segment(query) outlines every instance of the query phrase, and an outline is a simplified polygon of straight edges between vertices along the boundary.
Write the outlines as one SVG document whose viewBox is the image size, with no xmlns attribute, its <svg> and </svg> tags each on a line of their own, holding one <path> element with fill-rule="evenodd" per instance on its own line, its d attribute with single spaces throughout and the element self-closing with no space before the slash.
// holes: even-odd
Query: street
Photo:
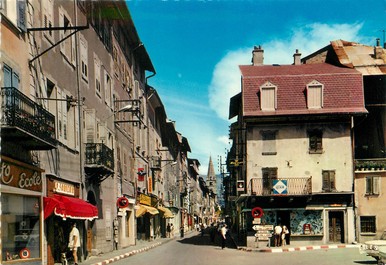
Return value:
<svg viewBox="0 0 386 265">
<path fill-rule="evenodd" d="M 376 264 L 375 260 L 360 254 L 358 248 L 346 248 L 322 250 L 301 251 L 277 253 L 250 252 L 229 248 L 221 249 L 218 243 L 214 244 L 210 242 L 209 235 L 205 234 L 204 237 L 196 233 L 182 239 L 180 238 L 150 250 L 119 261 L 115 263 L 116 265 L 127 264 L 146 265 L 150 264 L 163 265 L 168 265 L 172 264 L 181 265 L 208 265 L 206 264 L 216 265 L 262 264 L 266 265 L 289 264 L 299 265 L 310 264 L 326 265 L 371 264 Z"/>
</svg>

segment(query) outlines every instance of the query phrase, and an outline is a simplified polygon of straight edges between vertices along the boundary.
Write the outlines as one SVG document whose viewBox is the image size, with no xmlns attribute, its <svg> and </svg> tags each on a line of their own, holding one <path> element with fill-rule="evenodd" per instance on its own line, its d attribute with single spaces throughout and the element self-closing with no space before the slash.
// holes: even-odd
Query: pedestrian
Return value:
<svg viewBox="0 0 386 265">
<path fill-rule="evenodd" d="M 290 233 L 288 228 L 284 225 L 283 228 L 284 240 L 283 238 L 284 242 L 284 245 L 289 245 L 290 243 Z"/>
<path fill-rule="evenodd" d="M 209 227 L 210 241 L 212 243 L 214 243 L 215 239 L 216 229 L 213 223 L 212 222 L 210 229 Z"/>
<path fill-rule="evenodd" d="M 74 264 L 77 265 L 78 265 L 78 261 L 77 250 L 79 246 L 80 248 L 80 236 L 79 231 L 76 226 L 76 223 L 73 223 L 72 229 L 69 236 L 69 242 L 68 246 L 72 252 L 74 260 Z"/>
<path fill-rule="evenodd" d="M 167 229 L 167 238 L 170 238 L 171 236 L 171 225 L 172 224 L 168 223 L 167 227 L 166 231 Z"/>
<path fill-rule="evenodd" d="M 181 226 L 180 229 L 180 235 L 182 239 L 184 236 L 184 226 Z"/>
<path fill-rule="evenodd" d="M 173 223 L 170 223 L 170 227 L 171 233 L 170 231 L 171 237 L 172 238 L 174 238 L 174 227 Z"/>
<path fill-rule="evenodd" d="M 221 239 L 222 244 L 221 246 L 223 250 L 226 245 L 226 238 L 227 230 L 227 226 L 225 223 L 221 228 L 220 232 L 221 234 Z"/>
<path fill-rule="evenodd" d="M 274 229 L 274 233 L 275 247 L 277 247 L 281 245 L 280 239 L 281 240 L 282 229 L 281 224 L 277 224 L 279 225 L 276 225 Z"/>
</svg>

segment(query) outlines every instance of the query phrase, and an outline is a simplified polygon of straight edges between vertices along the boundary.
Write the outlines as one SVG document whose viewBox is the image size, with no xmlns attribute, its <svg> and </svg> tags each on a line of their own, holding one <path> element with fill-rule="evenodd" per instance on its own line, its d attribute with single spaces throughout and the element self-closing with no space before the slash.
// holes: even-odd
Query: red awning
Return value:
<svg viewBox="0 0 386 265">
<path fill-rule="evenodd" d="M 44 197 L 44 219 L 48 218 L 52 213 L 63 218 L 64 219 L 68 218 L 75 219 L 85 219 L 92 220 L 98 217 L 98 211 L 97 207 L 81 199 L 70 197 L 58 195 L 54 194 L 53 197 Z"/>
</svg>

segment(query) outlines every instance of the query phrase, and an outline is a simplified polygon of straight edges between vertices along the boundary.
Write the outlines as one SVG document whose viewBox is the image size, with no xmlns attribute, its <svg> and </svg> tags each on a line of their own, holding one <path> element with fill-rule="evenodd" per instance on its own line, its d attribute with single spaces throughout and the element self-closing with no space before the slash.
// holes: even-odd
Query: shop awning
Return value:
<svg viewBox="0 0 386 265">
<path fill-rule="evenodd" d="M 63 218 L 64 219 L 68 218 L 75 219 L 83 219 L 92 220 L 98 218 L 98 211 L 97 207 L 81 199 L 70 197 L 58 195 L 54 194 L 53 197 L 44 197 L 44 219 L 48 218 L 52 213 Z"/>
<path fill-rule="evenodd" d="M 163 217 L 166 218 L 174 218 L 174 216 L 172 212 L 167 208 L 160 206 L 159 205 L 158 210 L 159 210 L 163 212 Z"/>
<path fill-rule="evenodd" d="M 139 206 L 138 204 L 139 208 L 139 209 L 136 210 L 136 216 L 137 218 L 140 217 L 146 213 L 148 213 L 152 215 L 155 215 L 159 213 L 159 212 L 156 208 L 140 204 Z"/>
</svg>

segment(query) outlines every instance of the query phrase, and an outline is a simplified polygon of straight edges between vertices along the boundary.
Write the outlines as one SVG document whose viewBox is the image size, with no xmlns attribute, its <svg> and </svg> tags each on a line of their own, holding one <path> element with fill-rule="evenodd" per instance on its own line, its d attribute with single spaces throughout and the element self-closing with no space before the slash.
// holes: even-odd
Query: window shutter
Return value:
<svg viewBox="0 0 386 265">
<path fill-rule="evenodd" d="M 21 31 L 26 32 L 26 4 L 25 0 L 17 0 L 17 15 L 18 17 L 17 21 L 17 25 Z"/>
<path fill-rule="evenodd" d="M 372 183 L 371 179 L 372 181 L 371 177 L 366 177 L 366 182 L 365 189 L 366 189 L 365 193 L 367 194 L 371 194 L 372 192 Z"/>
<path fill-rule="evenodd" d="M 85 125 L 86 139 L 86 143 L 95 143 L 96 126 L 95 115 L 95 109 L 87 109 L 86 108 L 84 117 Z"/>
<path fill-rule="evenodd" d="M 379 186 L 380 178 L 378 176 L 374 176 L 376 177 L 373 177 L 373 194 L 378 195 L 379 193 Z"/>
<path fill-rule="evenodd" d="M 323 180 L 321 181 L 323 182 L 322 185 L 322 189 L 325 191 L 329 191 L 329 176 L 328 171 L 323 171 L 322 176 Z"/>
<path fill-rule="evenodd" d="M 334 171 L 330 171 L 329 173 L 330 181 L 329 179 L 330 183 L 330 188 L 331 190 L 335 190 L 336 189 L 335 184 L 335 173 Z"/>
</svg>

